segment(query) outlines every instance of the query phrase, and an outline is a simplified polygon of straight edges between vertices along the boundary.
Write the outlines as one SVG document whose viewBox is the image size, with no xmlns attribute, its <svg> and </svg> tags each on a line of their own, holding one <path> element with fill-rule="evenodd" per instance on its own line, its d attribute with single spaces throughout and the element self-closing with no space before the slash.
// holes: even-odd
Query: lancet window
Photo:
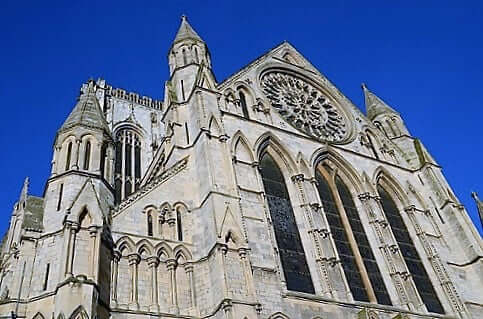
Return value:
<svg viewBox="0 0 483 319">
<path fill-rule="evenodd" d="M 433 286 L 424 266 L 411 238 L 407 228 L 401 216 L 397 205 L 387 191 L 378 183 L 377 190 L 380 197 L 383 210 L 390 225 L 403 257 L 410 272 L 420 296 L 428 311 L 443 314 L 444 310 L 437 296 Z"/>
<path fill-rule="evenodd" d="M 67 149 L 67 153 L 66 157 L 65 168 L 66 171 L 69 170 L 71 161 L 72 147 L 72 142 L 69 142 Z"/>
<path fill-rule="evenodd" d="M 132 130 L 128 129 L 120 130 L 116 135 L 116 152 L 115 175 L 115 188 L 116 202 L 119 202 L 131 194 L 138 189 L 141 177 L 141 141 L 139 135 Z"/>
<path fill-rule="evenodd" d="M 284 178 L 279 168 L 271 156 L 266 152 L 262 157 L 260 163 L 260 171 L 264 187 L 269 210 L 274 229 L 276 240 L 287 287 L 288 290 L 310 293 L 314 293 L 314 288 L 298 228 L 296 222 L 295 217 Z"/>
<path fill-rule="evenodd" d="M 338 175 L 331 174 L 329 169 L 319 165 L 316 174 L 317 187 L 322 204 L 349 287 L 353 297 L 356 301 L 375 302 L 380 304 L 391 305 L 391 301 L 364 229 L 360 219 L 359 213 L 354 203 L 352 194 L 346 185 Z"/>
<path fill-rule="evenodd" d="M 243 117 L 247 118 L 248 120 L 249 116 L 247 104 L 246 97 L 244 93 L 240 90 L 239 93 L 239 97 L 240 105 L 242 109 Z"/>
<path fill-rule="evenodd" d="M 89 141 L 87 141 L 85 146 L 84 155 L 84 160 L 83 169 L 85 170 L 89 170 L 90 163 L 91 147 L 91 142 Z"/>
</svg>

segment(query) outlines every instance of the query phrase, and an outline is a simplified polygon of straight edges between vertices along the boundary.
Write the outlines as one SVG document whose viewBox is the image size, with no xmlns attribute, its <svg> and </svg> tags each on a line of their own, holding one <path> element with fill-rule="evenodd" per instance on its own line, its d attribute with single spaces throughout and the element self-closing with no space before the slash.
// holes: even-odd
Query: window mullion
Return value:
<svg viewBox="0 0 483 319">
<path fill-rule="evenodd" d="M 375 293 L 371 284 L 369 276 L 361 255 L 355 238 L 342 202 L 333 179 L 332 177 L 329 181 L 329 185 L 331 189 L 332 193 L 334 197 L 336 206 L 340 214 L 340 217 L 349 242 L 349 244 L 353 252 L 357 266 L 361 275 L 363 284 L 366 289 L 368 298 L 371 303 L 377 303 L 377 299 Z"/>
</svg>

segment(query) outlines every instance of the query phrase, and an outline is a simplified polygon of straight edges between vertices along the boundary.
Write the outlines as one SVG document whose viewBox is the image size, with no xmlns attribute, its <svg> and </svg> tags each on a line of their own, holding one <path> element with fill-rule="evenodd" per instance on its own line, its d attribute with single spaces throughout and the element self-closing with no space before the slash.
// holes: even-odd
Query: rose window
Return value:
<svg viewBox="0 0 483 319">
<path fill-rule="evenodd" d="M 319 139 L 334 142 L 342 141 L 346 136 L 348 131 L 345 118 L 343 114 L 321 91 L 304 80 L 293 75 L 280 72 L 271 72 L 264 75 L 261 80 L 261 87 L 272 105 L 285 120 L 299 130 L 311 136 Z"/>
</svg>

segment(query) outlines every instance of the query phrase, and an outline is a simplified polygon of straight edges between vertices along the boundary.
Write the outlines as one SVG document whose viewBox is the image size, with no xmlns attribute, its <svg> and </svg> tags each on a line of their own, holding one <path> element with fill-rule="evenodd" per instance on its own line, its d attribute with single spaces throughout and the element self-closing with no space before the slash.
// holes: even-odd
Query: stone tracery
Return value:
<svg viewBox="0 0 483 319">
<path fill-rule="evenodd" d="M 281 116 L 296 128 L 313 137 L 323 140 L 334 142 L 341 142 L 347 135 L 348 129 L 346 120 L 341 110 L 338 109 L 333 102 L 318 89 L 306 81 L 293 75 L 277 71 L 273 71 L 264 75 L 261 80 L 261 85 L 264 92 L 270 101 L 271 105 L 278 111 Z"/>
</svg>

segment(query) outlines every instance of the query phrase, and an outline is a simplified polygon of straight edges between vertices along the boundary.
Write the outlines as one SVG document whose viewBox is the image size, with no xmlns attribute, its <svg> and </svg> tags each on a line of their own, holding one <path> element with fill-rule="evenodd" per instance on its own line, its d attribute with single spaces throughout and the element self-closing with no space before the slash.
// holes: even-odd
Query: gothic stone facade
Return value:
<svg viewBox="0 0 483 319">
<path fill-rule="evenodd" d="M 77 104 L 55 137 L 52 168 L 42 198 L 28 194 L 28 179 L 13 210 L 9 229 L 2 243 L 0 314 L 29 318 L 218 318 L 235 319 L 276 318 L 482 318 L 483 282 L 482 242 L 463 207 L 453 193 L 437 164 L 419 139 L 410 135 L 400 114 L 364 86 L 366 109 L 365 115 L 289 43 L 285 41 L 219 84 L 214 77 L 207 45 L 184 19 L 168 54 L 170 78 L 166 83 L 164 102 L 112 87 L 101 80 L 84 83 Z"/>
</svg>

